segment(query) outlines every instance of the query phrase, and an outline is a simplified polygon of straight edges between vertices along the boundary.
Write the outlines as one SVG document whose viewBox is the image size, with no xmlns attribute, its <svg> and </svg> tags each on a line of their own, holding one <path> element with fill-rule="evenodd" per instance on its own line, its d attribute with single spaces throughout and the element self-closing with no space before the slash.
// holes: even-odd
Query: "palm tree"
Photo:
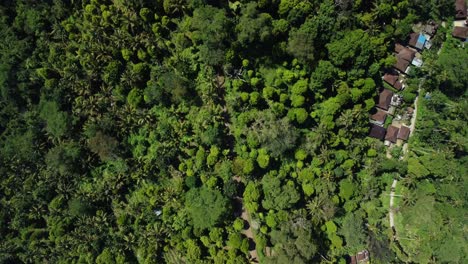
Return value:
<svg viewBox="0 0 468 264">
<path fill-rule="evenodd" d="M 184 254 L 175 249 L 170 249 L 170 250 L 164 253 L 164 258 L 167 264 L 185 264 L 187 263 L 184 257 Z"/>
<path fill-rule="evenodd" d="M 347 130 L 349 127 L 353 125 L 354 118 L 354 114 L 353 111 L 349 110 L 344 111 L 341 115 L 337 120 L 338 125 L 342 126 L 343 127 Z"/>
<path fill-rule="evenodd" d="M 320 149 L 320 155 L 319 153 L 318 157 L 321 161 L 325 162 L 325 163 L 330 161 L 330 156 L 331 152 L 328 148 L 327 146 L 323 145 L 322 146 Z"/>
<path fill-rule="evenodd" d="M 336 209 L 332 202 L 330 200 L 326 195 L 322 194 L 318 195 L 320 196 L 315 197 L 308 202 L 306 206 L 308 213 L 311 217 L 311 221 L 316 224 L 318 224 L 324 221 L 326 221 L 332 218 L 335 213 Z"/>
</svg>

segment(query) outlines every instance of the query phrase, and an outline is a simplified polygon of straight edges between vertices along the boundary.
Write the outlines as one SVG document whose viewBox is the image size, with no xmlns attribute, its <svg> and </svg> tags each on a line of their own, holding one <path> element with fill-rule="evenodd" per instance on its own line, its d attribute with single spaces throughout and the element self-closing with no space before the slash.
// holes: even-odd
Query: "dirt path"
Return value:
<svg viewBox="0 0 468 264">
<path fill-rule="evenodd" d="M 395 190 L 398 182 L 396 179 L 394 179 L 391 188 L 390 196 L 389 209 L 389 221 L 392 232 L 393 241 L 403 255 L 408 256 L 406 252 L 404 250 L 398 239 L 397 232 L 395 226 L 395 218 L 394 197 L 396 196 L 400 196 L 395 194 Z"/>
<path fill-rule="evenodd" d="M 242 231 L 242 232 L 249 240 L 249 252 L 251 260 L 254 264 L 259 262 L 258 253 L 256 249 L 256 245 L 254 241 L 255 241 L 254 234 L 252 229 L 251 220 L 249 213 L 246 211 L 244 207 L 243 208 L 243 212 L 242 210 L 241 218 L 248 223 L 248 229 Z"/>
<path fill-rule="evenodd" d="M 418 95 L 415 99 L 414 104 L 414 110 L 413 115 L 410 122 L 410 132 L 409 136 L 410 138 L 413 134 L 415 130 L 417 118 L 418 109 L 418 105 L 419 99 L 421 96 L 421 88 L 422 84 L 424 81 L 424 79 L 420 81 L 418 89 Z M 403 152 L 405 157 L 407 157 L 409 149 L 408 142 L 403 145 Z"/>
<path fill-rule="evenodd" d="M 394 209 L 393 207 L 394 205 L 395 189 L 398 181 L 395 179 L 394 179 L 391 187 L 390 200 L 389 209 L 389 213 L 390 227 L 394 230 Z M 394 232 L 394 237 L 395 239 L 396 235 Z"/>
<path fill-rule="evenodd" d="M 256 251 L 255 236 L 252 227 L 252 223 L 250 215 L 246 209 L 243 203 L 243 198 L 241 197 L 235 197 L 235 199 L 237 203 L 241 207 L 240 212 L 241 210 L 240 217 L 247 223 L 248 227 L 248 228 L 241 231 L 241 233 L 247 237 L 249 241 L 249 254 L 251 263 L 259 263 L 259 259 L 257 249 Z M 239 183 L 241 182 L 241 178 L 238 176 L 234 176 L 231 178 L 235 181 Z M 236 215 L 239 216 L 239 214 Z"/>
<path fill-rule="evenodd" d="M 421 90 L 422 89 L 418 89 L 418 95 L 415 99 L 414 104 L 414 112 L 411 120 L 410 131 L 410 138 L 413 134 L 415 129 L 416 123 L 418 110 L 417 112 L 418 104 L 419 97 L 422 96 L 419 94 Z"/>
<path fill-rule="evenodd" d="M 242 209 L 241 210 L 240 217 L 248 224 L 248 228 L 241 231 L 241 233 L 247 237 L 249 241 L 249 247 L 250 263 L 259 263 L 258 253 L 256 249 L 255 238 L 254 233 L 252 227 L 252 223 L 250 215 L 246 209 L 243 203 L 243 197 L 236 197 L 235 199 Z M 227 144 L 231 150 L 231 153 L 233 153 L 233 140 L 231 132 L 230 116 L 227 109 L 225 99 L 224 101 L 225 93 L 225 88 L 224 86 L 225 82 L 225 78 L 222 74 L 218 73 L 214 81 L 217 88 L 220 101 L 223 111 L 222 115 L 224 120 L 224 124 L 228 135 L 228 140 Z M 231 179 L 241 184 L 241 180 L 240 176 L 233 176 Z"/>
</svg>

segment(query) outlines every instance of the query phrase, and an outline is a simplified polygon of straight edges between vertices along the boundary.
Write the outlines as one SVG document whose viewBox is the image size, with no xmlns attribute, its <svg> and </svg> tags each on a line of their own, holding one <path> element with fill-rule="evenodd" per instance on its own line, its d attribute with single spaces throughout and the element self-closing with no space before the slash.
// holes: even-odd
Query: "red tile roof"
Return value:
<svg viewBox="0 0 468 264">
<path fill-rule="evenodd" d="M 389 126 L 387 130 L 386 137 L 385 135 L 385 140 L 387 140 L 393 143 L 396 143 L 397 137 L 399 130 L 399 128 L 394 126 Z"/>
</svg>

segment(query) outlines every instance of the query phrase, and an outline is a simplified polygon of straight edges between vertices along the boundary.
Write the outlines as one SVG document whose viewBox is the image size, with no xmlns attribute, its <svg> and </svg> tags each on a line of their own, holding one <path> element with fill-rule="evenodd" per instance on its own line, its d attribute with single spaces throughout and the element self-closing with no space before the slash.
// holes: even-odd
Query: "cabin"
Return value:
<svg viewBox="0 0 468 264">
<path fill-rule="evenodd" d="M 383 127 L 375 124 L 371 124 L 370 132 L 369 133 L 369 137 L 375 138 L 380 140 L 384 140 L 385 135 L 386 133 L 386 129 Z"/>
<path fill-rule="evenodd" d="M 387 89 L 382 89 L 382 90 L 379 94 L 379 98 L 378 103 L 376 106 L 381 109 L 384 110 L 388 110 L 391 104 L 393 95 L 394 93 L 391 91 Z"/>
<path fill-rule="evenodd" d="M 418 50 L 422 50 L 425 46 L 427 40 L 425 36 L 423 34 L 415 33 L 411 33 L 410 35 L 409 46 L 410 46 Z"/>
<path fill-rule="evenodd" d="M 461 20 L 466 19 L 467 15 L 467 5 L 465 0 L 456 0 L 455 3 L 455 17 L 457 20 Z"/>
<path fill-rule="evenodd" d="M 387 130 L 385 137 L 385 145 L 388 146 L 392 143 L 396 143 L 397 142 L 397 138 L 399 130 L 399 128 L 392 125 L 388 127 Z"/>
<path fill-rule="evenodd" d="M 408 73 L 410 63 L 412 62 L 415 57 L 416 53 L 416 51 L 410 49 L 400 44 L 396 44 L 394 49 L 396 54 L 397 61 L 395 65 L 394 64 L 394 68 L 401 72 L 401 73 L 406 74 Z"/>
<path fill-rule="evenodd" d="M 401 81 L 399 81 L 399 74 L 395 72 L 392 72 L 384 74 L 383 79 L 386 82 L 394 88 L 399 91 L 403 89 L 404 87 Z"/>
<path fill-rule="evenodd" d="M 455 26 L 457 27 L 454 27 L 452 34 L 453 37 L 461 39 L 463 41 L 467 41 L 468 37 L 468 27 L 461 27 Z"/>
<path fill-rule="evenodd" d="M 399 140 L 407 141 L 409 137 L 410 133 L 410 128 L 405 126 L 401 126 L 398 133 L 397 138 Z"/>
<path fill-rule="evenodd" d="M 409 72 L 409 68 L 410 62 L 401 58 L 400 59 L 397 55 L 397 61 L 393 67 L 400 72 L 404 74 L 407 74 Z"/>
<path fill-rule="evenodd" d="M 402 45 L 398 43 L 396 43 L 394 47 L 394 52 L 398 54 L 400 52 L 406 48 Z"/>
<path fill-rule="evenodd" d="M 376 112 L 370 116 L 371 122 L 380 126 L 383 126 L 387 117 L 387 113 L 386 112 L 381 110 L 377 108 L 376 107 Z"/>
<path fill-rule="evenodd" d="M 395 46 L 395 50 L 397 57 L 399 57 L 410 62 L 412 61 L 415 56 L 416 52 L 416 51 L 410 49 L 400 44 L 396 44 Z"/>
<path fill-rule="evenodd" d="M 350 259 L 350 263 L 353 264 L 361 264 L 368 263 L 369 261 L 369 252 L 366 250 L 365 250 L 358 252 L 355 256 L 351 256 Z"/>
</svg>

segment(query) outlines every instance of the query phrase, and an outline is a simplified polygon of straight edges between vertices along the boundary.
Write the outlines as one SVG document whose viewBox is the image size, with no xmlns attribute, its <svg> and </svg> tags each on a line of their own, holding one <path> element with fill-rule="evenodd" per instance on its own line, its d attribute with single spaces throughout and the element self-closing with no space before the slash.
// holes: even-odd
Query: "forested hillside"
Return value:
<svg viewBox="0 0 468 264">
<path fill-rule="evenodd" d="M 432 56 L 414 78 L 426 78 L 423 90 L 431 93 L 430 99 L 422 101 L 417 133 L 411 140 L 408 160 L 388 159 L 382 142 L 369 137 L 369 113 L 375 104 L 384 71 L 395 63 L 393 43 L 406 41 L 414 23 L 431 19 L 437 21 L 453 19 L 454 0 L 427 1 L 423 0 L 261 0 L 257 1 L 165 0 L 2 0 L 0 6 L 0 263 L 279 263 L 344 263 L 357 252 L 368 249 L 372 263 L 467 263 L 466 229 L 467 113 L 466 89 L 468 82 L 467 50 L 453 39 L 446 43 L 439 57 L 436 52 L 445 37 L 443 30 Z M 398 222 L 406 241 L 394 243 L 388 221 L 388 195 L 392 178 L 402 179 L 402 201 Z"/>
</svg>

